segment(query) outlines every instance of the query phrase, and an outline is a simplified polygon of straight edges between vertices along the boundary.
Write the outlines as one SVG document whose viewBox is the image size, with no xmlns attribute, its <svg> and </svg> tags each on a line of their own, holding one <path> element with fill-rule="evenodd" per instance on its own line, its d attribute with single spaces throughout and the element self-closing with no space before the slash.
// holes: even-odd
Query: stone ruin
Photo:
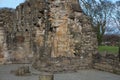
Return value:
<svg viewBox="0 0 120 80">
<path fill-rule="evenodd" d="M 92 27 L 89 18 L 83 12 L 79 5 L 79 4 L 78 0 L 48 0 L 48 3 L 44 0 L 26 0 L 25 2 L 20 4 L 15 10 L 5 10 L 1 9 L 0 12 L 0 33 L 2 33 L 2 35 L 0 35 L 0 38 L 3 38 L 3 41 L 0 41 L 1 49 L 2 49 L 3 49 L 2 45 L 6 43 L 5 47 L 10 55 L 12 55 L 12 62 L 29 62 L 33 61 L 33 67 L 39 70 L 48 71 L 54 71 L 73 70 L 77 69 L 90 68 L 92 64 L 92 54 L 97 53 L 97 41 L 95 32 Z M 1 54 L 2 52 L 4 55 L 4 50 L 1 50 Z M 5 16 L 3 16 L 3 12 L 4 14 Z M 7 18 L 6 16 L 7 14 L 8 16 Z"/>
</svg>

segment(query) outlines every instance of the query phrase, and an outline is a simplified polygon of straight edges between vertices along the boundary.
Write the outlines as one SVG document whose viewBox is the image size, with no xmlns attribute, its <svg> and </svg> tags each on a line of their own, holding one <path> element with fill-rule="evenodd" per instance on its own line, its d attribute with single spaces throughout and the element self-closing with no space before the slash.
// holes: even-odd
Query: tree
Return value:
<svg viewBox="0 0 120 80">
<path fill-rule="evenodd" d="M 83 8 L 84 13 L 89 16 L 90 20 L 91 20 L 92 26 L 95 31 L 97 35 L 98 45 L 101 45 L 103 36 L 104 34 L 105 33 L 107 20 L 109 20 L 111 14 L 112 8 L 113 10 L 113 6 L 112 2 L 108 1 L 106 1 L 98 0 L 100 1 L 96 0 L 79 0 L 82 8 Z"/>
<path fill-rule="evenodd" d="M 120 30 L 120 1 L 117 1 L 116 4 L 116 17 L 118 29 Z"/>
<path fill-rule="evenodd" d="M 119 30 L 120 32 L 120 1 L 117 1 L 115 5 L 116 5 L 115 9 L 116 7 L 116 17 L 115 15 L 116 19 L 117 26 Z M 120 62 L 120 37 L 119 40 L 119 47 L 118 45 L 119 49 L 119 53 L 118 51 L 119 55 L 118 53 L 119 60 Z"/>
<path fill-rule="evenodd" d="M 112 23 L 109 25 L 112 25 L 111 29 L 107 30 L 110 32 L 111 30 L 112 32 L 115 31 L 116 33 L 116 29 L 119 35 L 120 33 L 120 1 L 116 1 L 116 3 L 114 3 L 113 10 L 113 14 L 111 15 L 111 19 Z M 119 53 L 118 51 L 119 55 L 118 53 L 119 60 L 120 62 L 120 35 L 118 39 L 119 39 L 118 48 L 119 46 Z"/>
</svg>

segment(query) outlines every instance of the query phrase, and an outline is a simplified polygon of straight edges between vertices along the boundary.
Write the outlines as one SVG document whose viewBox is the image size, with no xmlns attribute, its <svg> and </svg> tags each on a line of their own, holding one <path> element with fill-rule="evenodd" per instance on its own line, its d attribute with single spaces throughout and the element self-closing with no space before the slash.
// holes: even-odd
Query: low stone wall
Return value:
<svg viewBox="0 0 120 80">
<path fill-rule="evenodd" d="M 120 74 L 120 63 L 117 56 L 116 56 L 112 54 L 100 55 L 101 54 L 97 54 L 93 55 L 93 68 L 96 69 L 100 70 L 114 73 L 119 74 Z"/>
<path fill-rule="evenodd" d="M 67 57 L 62 57 L 54 58 L 38 59 L 37 57 L 33 64 L 33 67 L 38 70 L 41 71 L 46 72 L 50 72 L 54 73 L 59 72 L 72 72 L 84 69 L 95 69 L 109 72 L 117 74 L 120 74 L 120 63 L 118 59 L 118 56 L 111 54 L 102 55 L 100 54 L 94 54 L 92 58 L 88 57 L 84 58 L 78 57 L 71 57 L 73 58 Z"/>
<path fill-rule="evenodd" d="M 91 59 L 89 58 L 82 59 L 78 58 L 71 58 L 63 57 L 61 58 L 54 58 L 43 60 L 36 60 L 34 64 L 33 62 L 33 67 L 38 70 L 40 71 L 47 72 L 54 72 L 52 73 L 61 72 L 71 72 L 72 70 L 72 72 L 83 69 L 90 69 L 92 67 L 91 64 Z"/>
</svg>

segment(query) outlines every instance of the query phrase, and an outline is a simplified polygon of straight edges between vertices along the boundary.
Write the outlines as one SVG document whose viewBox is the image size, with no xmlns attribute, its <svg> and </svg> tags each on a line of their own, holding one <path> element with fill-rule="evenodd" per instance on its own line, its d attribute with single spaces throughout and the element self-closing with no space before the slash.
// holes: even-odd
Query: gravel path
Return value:
<svg viewBox="0 0 120 80">
<path fill-rule="evenodd" d="M 54 80 L 120 80 L 120 75 L 116 75 L 111 73 L 105 72 L 94 70 L 82 70 L 77 72 L 71 73 L 62 73 L 54 74 Z M 15 76 L 15 75 L 10 73 L 11 70 L 15 70 L 19 67 L 25 65 L 29 65 L 27 64 L 14 64 L 10 65 L 0 65 L 0 80 L 39 80 L 38 77 L 39 79 L 39 74 L 41 74 L 41 73 L 31 68 L 32 74 L 29 76 L 21 76 L 23 77 L 19 76 Z"/>
</svg>

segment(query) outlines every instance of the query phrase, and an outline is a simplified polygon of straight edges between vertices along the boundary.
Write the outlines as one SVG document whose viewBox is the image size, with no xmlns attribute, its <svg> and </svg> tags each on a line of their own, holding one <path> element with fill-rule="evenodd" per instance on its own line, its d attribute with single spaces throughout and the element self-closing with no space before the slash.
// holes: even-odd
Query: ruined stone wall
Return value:
<svg viewBox="0 0 120 80">
<path fill-rule="evenodd" d="M 5 60 L 6 56 L 8 56 L 8 51 L 10 47 L 11 42 L 10 41 L 10 40 L 12 36 L 12 31 L 13 27 L 12 29 L 13 25 L 13 21 L 14 17 L 13 19 L 14 11 L 15 10 L 8 8 L 3 8 L 5 9 L 0 9 L 0 63 L 4 64 L 3 63 L 7 60 Z M 12 45 L 11 47 L 13 47 Z"/>
<path fill-rule="evenodd" d="M 0 37 L 2 38 L 0 42 L 1 44 L 1 45 L 6 42 L 10 42 L 6 39 L 9 38 L 4 35 L 7 35 L 11 36 L 12 31 L 13 27 L 12 29 L 13 21 L 14 17 L 13 19 L 14 11 L 13 9 L 5 8 L 4 9 L 0 9 L 0 33 L 1 31 L 0 35 L 1 33 Z M 5 33 L 6 33 L 7 34 L 5 34 Z M 9 47 L 9 44 L 8 45 Z"/>
<path fill-rule="evenodd" d="M 80 8 L 79 9 L 79 4 L 75 2 L 69 1 L 63 1 L 57 0 L 59 1 L 52 1 L 50 5 L 50 20 L 52 24 L 51 26 L 54 30 L 55 28 L 55 33 L 53 33 L 53 45 L 52 56 L 54 57 L 61 56 L 65 56 L 69 57 L 69 56 L 73 57 L 75 53 L 78 56 L 86 56 L 89 55 L 90 57 L 93 52 L 94 54 L 97 47 L 96 36 L 93 30 L 92 29 L 90 22 L 87 16 L 83 14 Z M 91 54 L 87 54 L 90 52 L 91 52 Z"/>
<path fill-rule="evenodd" d="M 60 0 L 52 0 L 49 5 L 50 9 L 49 15 L 49 20 L 51 24 L 50 31 L 48 35 L 48 44 L 51 50 L 50 53 L 52 58 L 51 59 L 49 58 L 41 60 L 40 60 L 36 58 L 34 63 L 33 66 L 35 68 L 38 70 L 43 71 L 57 72 L 62 71 L 73 71 L 81 69 L 87 69 L 92 68 L 92 54 L 96 53 L 97 47 L 97 42 L 95 33 L 92 28 L 89 19 L 86 15 L 82 13 L 82 11 L 77 3 L 70 0 L 66 1 Z M 43 42 L 42 39 L 41 41 Z"/>
<path fill-rule="evenodd" d="M 120 64 L 118 55 L 108 53 L 104 53 L 103 55 L 98 53 L 96 54 L 94 54 L 93 57 L 93 68 L 96 69 L 104 71 L 111 72 L 116 74 L 120 74 Z"/>
<path fill-rule="evenodd" d="M 120 65 L 116 57 L 113 59 L 106 59 L 106 57 L 96 58 L 93 56 L 92 58 L 92 54 L 97 53 L 97 41 L 95 33 L 92 28 L 91 24 L 88 17 L 84 14 L 83 13 L 77 1 L 79 0 L 47 0 L 49 1 L 48 6 L 48 12 L 47 17 L 48 15 L 48 20 L 46 20 L 45 17 L 46 16 L 45 11 L 47 5 L 45 4 L 45 0 L 26 0 L 25 3 L 21 3 L 15 10 L 9 9 L 1 9 L 0 12 L 0 63 L 5 63 L 8 61 L 18 62 L 22 62 L 26 63 L 27 61 L 25 60 L 34 61 L 29 57 L 33 57 L 33 53 L 35 55 L 35 59 L 33 65 L 33 67 L 39 70 L 44 71 L 56 72 L 67 71 L 75 71 L 81 69 L 87 69 L 92 68 L 99 69 L 116 73 L 120 73 L 120 68 L 119 70 Z M 46 41 L 47 45 L 47 54 L 51 54 L 49 55 L 51 56 L 46 59 L 40 60 L 39 57 L 44 54 L 45 32 L 45 28 L 47 25 L 47 37 Z M 46 26 L 46 21 L 48 21 L 48 25 L 47 24 Z"/>
<path fill-rule="evenodd" d="M 50 23 L 46 26 L 48 27 L 47 32 L 47 39 L 46 41 L 48 49 L 46 49 L 48 54 L 50 54 L 51 57 L 59 57 L 63 56 L 68 57 L 73 57 L 78 56 L 81 58 L 90 58 L 92 61 L 92 54 L 95 53 L 96 53 L 97 46 L 97 42 L 95 33 L 92 28 L 89 20 L 87 16 L 83 14 L 83 13 L 77 1 L 78 0 L 48 0 L 50 1 L 46 4 L 45 5 L 45 0 L 26 0 L 25 3 L 21 3 L 15 10 L 13 13 L 14 14 L 8 17 L 13 20 L 8 21 L 4 26 L 8 26 L 10 28 L 6 28 L 9 33 L 9 35 L 6 35 L 6 40 L 10 40 L 6 43 L 9 44 L 9 45 L 10 50 L 12 47 L 12 53 L 19 54 L 23 54 L 21 55 L 25 57 L 28 55 L 33 54 L 31 53 L 38 54 L 42 54 L 44 53 L 45 37 L 45 31 L 46 24 L 45 11 L 47 4 L 48 6 L 48 15 L 47 13 L 48 19 L 48 23 Z"/>
</svg>

